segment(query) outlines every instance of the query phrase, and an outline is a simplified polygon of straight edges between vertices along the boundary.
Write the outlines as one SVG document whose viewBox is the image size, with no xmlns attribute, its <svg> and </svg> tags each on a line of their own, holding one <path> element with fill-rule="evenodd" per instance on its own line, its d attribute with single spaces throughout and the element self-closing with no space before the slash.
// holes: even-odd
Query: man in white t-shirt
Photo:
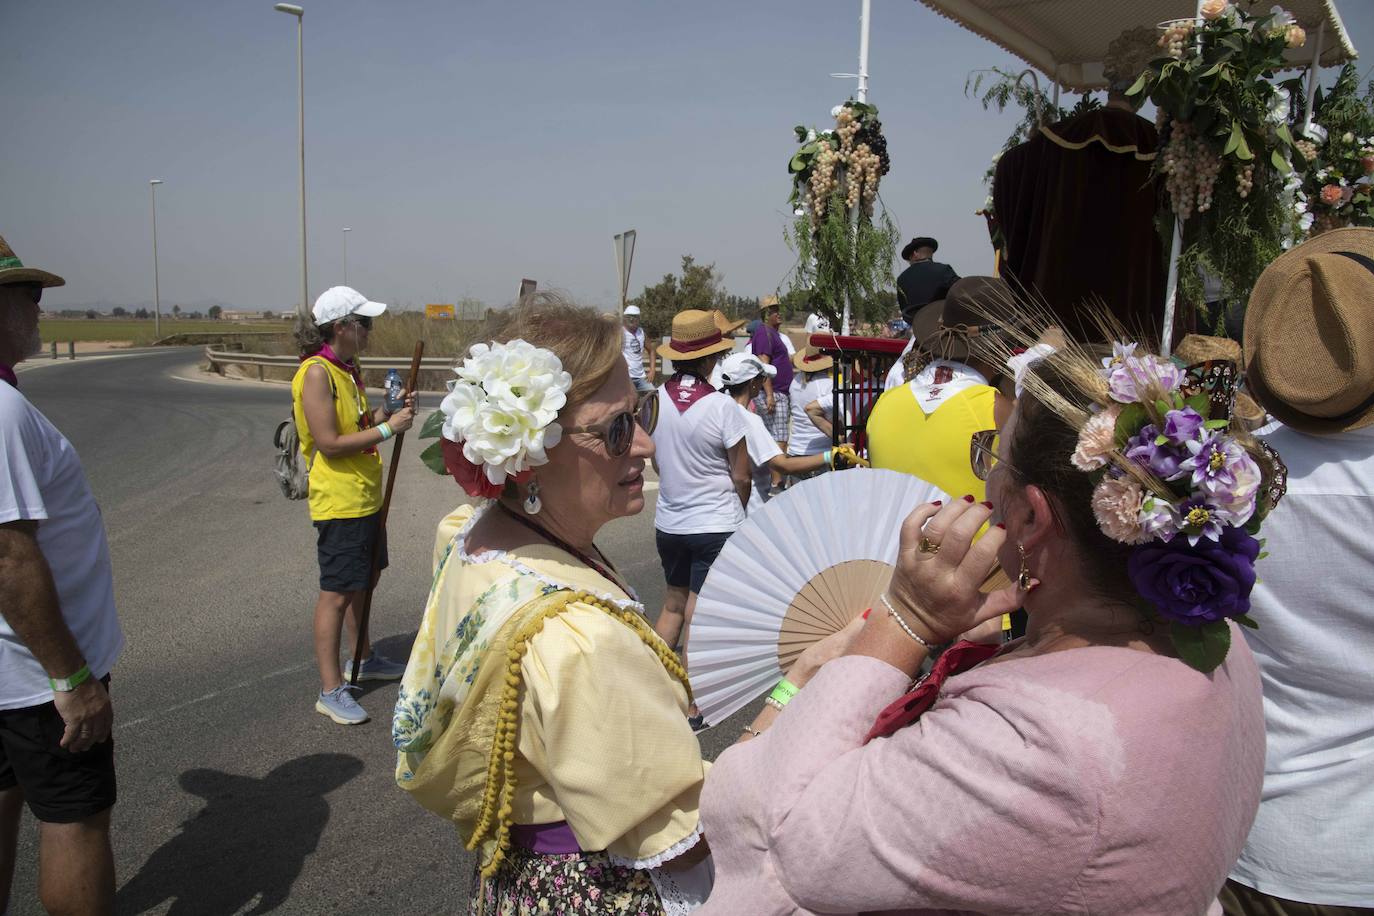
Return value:
<svg viewBox="0 0 1374 916">
<path fill-rule="evenodd" d="M 735 403 L 745 428 L 745 442 L 753 472 L 753 484 L 746 512 L 751 515 L 770 499 L 771 471 L 795 475 L 808 475 L 831 466 L 833 450 L 828 447 L 819 453 L 796 457 L 785 456 L 764 425 L 762 420 L 752 409 L 751 401 L 762 391 L 764 379 L 775 377 L 776 368 L 761 361 L 749 352 L 730 353 L 720 364 L 725 391 Z"/>
<path fill-rule="evenodd" d="M 815 311 L 809 313 L 804 326 L 804 330 L 808 335 L 818 333 L 831 333 L 831 325 L 829 319 Z"/>
<path fill-rule="evenodd" d="M 64 284 L 59 276 L 24 266 L 0 238 L 0 913 L 6 910 L 14 867 L 18 825 L 24 803 L 40 823 L 39 897 L 49 913 L 108 913 L 112 910 L 115 886 L 109 835 L 110 815 L 116 796 L 108 676 L 124 644 L 115 610 L 110 559 L 101 516 L 71 443 L 18 391 L 14 365 L 39 351 L 38 316 L 42 289 Z"/>
<path fill-rule="evenodd" d="M 1374 229 L 1352 228 L 1329 231 L 1283 254 L 1265 270 L 1251 293 L 1243 330 L 1246 381 L 1252 395 L 1277 421 L 1256 433 L 1288 466 L 1287 493 L 1263 523 L 1266 555 L 1259 563 L 1249 612 L 1259 629 L 1240 628 L 1258 663 L 1263 691 L 1267 749 L 1261 803 L 1245 846 L 1219 898 L 1228 916 L 1328 916 L 1374 912 L 1374 619 L 1374 548 L 1369 537 L 1374 511 Z"/>
<path fill-rule="evenodd" d="M 640 326 L 641 309 L 637 306 L 629 304 L 624 311 L 622 318 L 622 350 L 629 371 L 629 375 L 637 393 L 641 395 L 655 391 L 653 384 L 647 379 L 644 359 L 645 333 Z"/>
</svg>

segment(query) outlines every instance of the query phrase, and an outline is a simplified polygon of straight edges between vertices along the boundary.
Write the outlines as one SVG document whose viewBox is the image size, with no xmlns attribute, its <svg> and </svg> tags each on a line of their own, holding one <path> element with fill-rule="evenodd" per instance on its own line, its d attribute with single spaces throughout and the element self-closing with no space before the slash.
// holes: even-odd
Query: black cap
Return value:
<svg viewBox="0 0 1374 916">
<path fill-rule="evenodd" d="M 901 256 L 903 260 L 909 260 L 912 254 L 917 250 L 921 248 L 930 248 L 933 252 L 938 250 L 938 241 L 930 237 L 916 237 L 902 249 Z"/>
</svg>

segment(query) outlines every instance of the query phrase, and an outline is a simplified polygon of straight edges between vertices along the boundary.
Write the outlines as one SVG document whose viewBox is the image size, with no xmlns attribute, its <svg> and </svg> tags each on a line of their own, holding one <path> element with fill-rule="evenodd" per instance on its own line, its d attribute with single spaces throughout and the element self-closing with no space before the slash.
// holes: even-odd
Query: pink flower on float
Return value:
<svg viewBox="0 0 1374 916">
<path fill-rule="evenodd" d="M 1109 460 L 1108 455 L 1115 447 L 1115 431 L 1116 423 L 1122 409 L 1122 405 L 1113 403 L 1087 421 L 1080 433 L 1077 446 L 1071 458 L 1071 463 L 1078 469 L 1086 472 L 1096 470 L 1106 466 Z"/>
<path fill-rule="evenodd" d="M 1132 545 L 1144 544 L 1154 539 L 1154 534 L 1146 530 L 1141 521 L 1141 513 L 1144 494 L 1140 484 L 1127 477 L 1116 478 L 1106 477 L 1095 488 L 1091 502 L 1094 514 L 1102 531 L 1113 540 Z"/>
<path fill-rule="evenodd" d="M 1229 4 L 1227 0 L 1204 0 L 1199 9 L 1199 13 L 1204 20 L 1212 21 L 1221 17 L 1227 10 Z"/>
<path fill-rule="evenodd" d="M 1329 206 L 1337 206 L 1342 202 L 1343 192 L 1339 185 L 1330 184 L 1323 186 L 1320 192 L 1320 200 Z"/>
<path fill-rule="evenodd" d="M 1171 360 L 1151 355 L 1127 357 L 1110 371 L 1108 378 L 1109 393 L 1113 400 L 1123 404 L 1136 403 L 1153 399 L 1158 394 L 1166 394 L 1177 389 L 1184 379 L 1184 372 Z"/>
</svg>

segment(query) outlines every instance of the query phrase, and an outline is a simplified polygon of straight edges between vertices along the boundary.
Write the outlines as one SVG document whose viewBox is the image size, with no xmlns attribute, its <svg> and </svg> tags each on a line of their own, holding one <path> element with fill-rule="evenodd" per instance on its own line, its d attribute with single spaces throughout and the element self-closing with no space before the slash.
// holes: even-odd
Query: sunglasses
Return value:
<svg viewBox="0 0 1374 916">
<path fill-rule="evenodd" d="M 353 316 L 353 320 L 364 329 L 370 331 L 373 326 L 373 318 L 366 316 Z"/>
<path fill-rule="evenodd" d="M 623 457 L 632 447 L 635 435 L 635 426 L 642 421 L 637 419 L 635 412 L 626 410 L 616 414 L 606 425 L 573 427 L 564 430 L 569 433 L 582 433 L 592 435 L 605 441 L 609 456 L 616 458 Z M 655 410 L 653 418 L 656 422 L 657 411 Z M 654 398 L 655 406 L 658 399 Z M 652 431 L 646 427 L 646 432 Z"/>
<path fill-rule="evenodd" d="M 990 429 L 976 432 L 972 435 L 970 445 L 970 465 L 976 479 L 986 482 L 992 470 L 999 460 L 993 448 L 993 444 L 998 434 L 998 430 Z"/>
</svg>

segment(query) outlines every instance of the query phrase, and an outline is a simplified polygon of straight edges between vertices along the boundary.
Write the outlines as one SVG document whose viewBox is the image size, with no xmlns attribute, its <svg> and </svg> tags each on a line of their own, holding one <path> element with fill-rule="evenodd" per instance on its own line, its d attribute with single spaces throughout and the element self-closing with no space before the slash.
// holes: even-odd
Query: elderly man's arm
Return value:
<svg viewBox="0 0 1374 916">
<path fill-rule="evenodd" d="M 37 543 L 37 523 L 29 519 L 0 524 L 0 608 L 7 623 L 52 678 L 67 678 L 87 664 L 62 616 L 51 571 Z M 70 692 L 54 692 L 54 702 L 67 727 L 60 745 L 76 753 L 108 738 L 112 723 L 112 707 L 104 684 L 92 677 Z"/>
</svg>

